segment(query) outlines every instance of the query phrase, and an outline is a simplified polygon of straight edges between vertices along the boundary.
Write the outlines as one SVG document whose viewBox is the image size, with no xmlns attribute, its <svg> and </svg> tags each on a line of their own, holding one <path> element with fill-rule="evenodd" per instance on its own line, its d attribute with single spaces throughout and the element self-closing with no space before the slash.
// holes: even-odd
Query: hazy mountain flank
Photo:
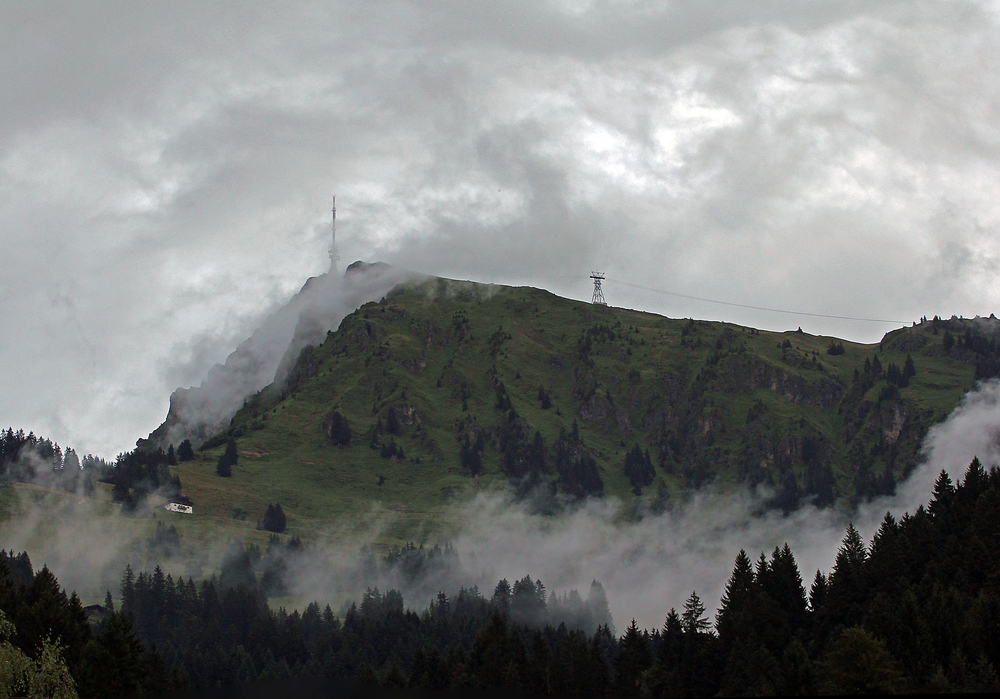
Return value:
<svg viewBox="0 0 1000 699">
<path fill-rule="evenodd" d="M 178 389 L 172 394 L 167 419 L 145 440 L 140 440 L 140 446 L 177 444 L 187 437 L 199 443 L 227 427 L 230 420 L 247 396 L 274 382 L 283 383 L 291 366 L 306 345 L 320 343 L 328 328 L 336 327 L 344 316 L 366 301 L 379 298 L 403 280 L 414 278 L 414 274 L 378 263 L 371 265 L 359 262 L 351 265 L 342 278 L 327 274 L 308 279 L 299 292 L 283 306 L 269 315 L 248 339 L 241 343 L 223 364 L 214 366 L 200 386 Z"/>
<path fill-rule="evenodd" d="M 888 333 L 879 345 L 863 345 L 799 332 L 771 333 L 723 323 L 677 319 L 563 299 L 543 290 L 475 284 L 434 278 L 400 284 L 380 302 L 368 302 L 349 315 L 317 345 L 303 348 L 284 380 L 249 396 L 225 430 L 205 442 L 196 459 L 178 466 L 185 490 L 205 512 L 260 511 L 266 502 L 281 501 L 290 519 L 329 519 L 342 512 L 367 510 L 374 499 L 418 519 L 439 508 L 457 491 L 504 481 L 548 495 L 541 499 L 554 506 L 561 497 L 613 494 L 627 499 L 637 494 L 659 508 L 689 488 L 713 482 L 769 486 L 776 504 L 789 510 L 808 497 L 820 504 L 843 498 L 854 501 L 889 491 L 916 466 L 919 446 L 929 427 L 945 417 L 977 378 L 997 373 L 996 320 L 934 320 Z M 216 464 L 228 439 L 235 440 L 239 457 L 229 479 L 216 475 Z"/>
</svg>

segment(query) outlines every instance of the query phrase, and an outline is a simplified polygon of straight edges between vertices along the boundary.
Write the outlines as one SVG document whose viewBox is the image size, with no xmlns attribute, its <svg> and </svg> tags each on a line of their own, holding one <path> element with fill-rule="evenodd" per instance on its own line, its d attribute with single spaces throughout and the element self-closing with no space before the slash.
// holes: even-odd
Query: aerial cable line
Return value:
<svg viewBox="0 0 1000 699">
<path fill-rule="evenodd" d="M 605 281 L 614 284 L 687 299 L 734 307 L 793 315 L 824 318 L 855 321 L 906 325 L 906 321 L 883 319 L 878 319 L 826 314 L 786 310 L 717 300 L 694 296 L 666 290 L 652 288 L 632 283 L 619 281 L 605 277 Z"/>
</svg>

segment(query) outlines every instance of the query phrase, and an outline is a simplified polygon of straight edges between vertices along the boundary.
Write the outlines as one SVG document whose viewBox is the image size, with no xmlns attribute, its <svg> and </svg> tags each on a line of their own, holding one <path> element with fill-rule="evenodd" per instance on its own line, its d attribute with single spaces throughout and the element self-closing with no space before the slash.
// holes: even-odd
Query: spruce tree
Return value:
<svg viewBox="0 0 1000 699">
<path fill-rule="evenodd" d="M 338 411 L 333 411 L 329 417 L 329 421 L 328 434 L 333 444 L 339 446 L 348 446 L 352 438 L 352 431 L 346 418 Z"/>
<path fill-rule="evenodd" d="M 804 625 L 806 620 L 807 600 L 800 571 L 787 541 L 781 549 L 775 548 L 770 562 L 768 579 L 762 587 L 764 592 L 772 598 L 784 615 L 791 631 L 796 631 Z"/>
<path fill-rule="evenodd" d="M 180 444 L 177 450 L 177 459 L 181 462 L 190 461 L 194 459 L 194 450 L 190 439 L 185 439 Z"/>
<path fill-rule="evenodd" d="M 236 465 L 238 461 L 238 452 L 236 443 L 234 439 L 229 438 L 226 444 L 226 448 L 224 452 L 220 457 L 217 463 L 217 475 L 224 477 L 230 477 L 232 474 L 232 467 Z"/>
<path fill-rule="evenodd" d="M 809 605 L 811 612 L 815 613 L 825 604 L 827 589 L 827 580 L 820 570 L 817 570 L 814 580 L 810 588 L 809 599 Z"/>
<path fill-rule="evenodd" d="M 934 484 L 932 498 L 928 506 L 928 510 L 933 517 L 942 517 L 948 512 L 955 494 L 955 490 L 950 477 L 946 471 L 942 470 Z"/>
<path fill-rule="evenodd" d="M 834 694 L 890 694 L 898 692 L 904 685 L 896 662 L 883 643 L 858 625 L 843 631 L 827 655 L 822 667 L 822 678 L 821 682 L 823 693 Z"/>
<path fill-rule="evenodd" d="M 745 551 L 741 549 L 736 558 L 733 571 L 724 591 L 719 611 L 716 616 L 716 626 L 720 640 L 724 648 L 730 647 L 736 638 L 753 632 L 752 623 L 752 609 L 756 595 L 756 588 L 753 567 Z"/>
<path fill-rule="evenodd" d="M 401 424 L 394 408 L 387 411 L 386 422 L 386 430 L 393 435 L 399 435 L 401 428 Z"/>
<path fill-rule="evenodd" d="M 538 393 L 538 399 L 540 402 L 540 406 L 542 410 L 548 410 L 551 406 L 551 399 L 547 391 L 541 386 L 539 386 Z"/>
<path fill-rule="evenodd" d="M 286 517 L 279 502 L 273 505 L 268 503 L 262 523 L 262 528 L 268 531 L 279 533 L 285 532 L 286 526 Z"/>
<path fill-rule="evenodd" d="M 113 698 L 137 696 L 141 691 L 143 678 L 143 645 L 135 633 L 130 619 L 124 612 L 113 612 L 105 621 L 102 632 L 96 639 L 96 643 L 88 647 L 87 664 L 91 671 L 86 675 L 81 683 L 81 689 L 84 696 L 103 696 Z"/>
<path fill-rule="evenodd" d="M 833 569 L 827 582 L 826 611 L 829 622 L 833 624 L 851 625 L 861 622 L 866 594 L 866 580 L 864 566 L 867 560 L 867 552 L 864 542 L 852 523 L 850 523 L 841 546 L 836 557 Z"/>
<path fill-rule="evenodd" d="M 639 631 L 634 617 L 619 643 L 619 655 L 616 663 L 615 680 L 615 686 L 616 694 L 623 696 L 638 696 L 640 691 L 640 683 L 643 672 L 652 665 L 652 660 L 646 639 L 643 633 Z"/>
<path fill-rule="evenodd" d="M 695 590 L 694 590 L 685 602 L 682 618 L 682 626 L 685 634 L 690 635 L 703 633 L 708 629 L 710 625 L 708 620 L 705 616 L 705 608 Z"/>
</svg>

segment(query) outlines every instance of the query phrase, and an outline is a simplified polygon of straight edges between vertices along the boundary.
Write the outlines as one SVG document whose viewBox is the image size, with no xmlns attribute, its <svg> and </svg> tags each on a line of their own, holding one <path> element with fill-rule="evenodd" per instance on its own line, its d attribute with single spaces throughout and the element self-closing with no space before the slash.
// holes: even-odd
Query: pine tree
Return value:
<svg viewBox="0 0 1000 699">
<path fill-rule="evenodd" d="M 836 557 L 833 569 L 827 582 L 826 605 L 827 618 L 834 624 L 853 625 L 861 620 L 866 595 L 865 574 L 864 565 L 867 559 L 867 550 L 860 535 L 851 522 L 848 526 L 844 539 Z"/>
<path fill-rule="evenodd" d="M 515 649 L 512 645 L 505 618 L 496 610 L 477 635 L 473 643 L 470 660 L 470 666 L 479 686 L 489 688 L 511 687 L 515 680 L 516 664 Z"/>
<path fill-rule="evenodd" d="M 352 431 L 346 417 L 342 415 L 339 411 L 333 411 L 328 418 L 329 421 L 328 434 L 332 443 L 338 446 L 348 446 L 352 438 Z"/>
<path fill-rule="evenodd" d="M 804 645 L 798 638 L 794 638 L 786 649 L 782 660 L 781 683 L 778 689 L 778 693 L 783 696 L 806 696 L 815 694 L 815 672 L 813 664 Z"/>
<path fill-rule="evenodd" d="M 548 410 L 551 406 L 551 399 L 547 391 L 541 386 L 539 386 L 538 393 L 538 399 L 540 402 L 540 406 L 542 410 Z"/>
<path fill-rule="evenodd" d="M 273 505 L 268 503 L 262 522 L 262 529 L 277 533 L 281 533 L 285 531 L 286 527 L 286 517 L 279 502 Z"/>
<path fill-rule="evenodd" d="M 648 450 L 644 452 L 637 443 L 633 448 L 626 453 L 624 465 L 624 472 L 633 487 L 633 492 L 637 495 L 641 492 L 641 488 L 651 484 L 655 476 L 655 471 Z"/>
<path fill-rule="evenodd" d="M 736 558 L 733 571 L 722 595 L 720 609 L 716 616 L 716 626 L 720 640 L 725 648 L 731 647 L 736 638 L 753 632 L 752 625 L 752 609 L 756 595 L 756 588 L 753 567 L 745 551 L 741 549 Z"/>
<path fill-rule="evenodd" d="M 545 448 L 544 441 L 539 431 L 536 431 L 529 453 L 529 465 L 532 475 L 537 478 L 541 474 L 546 472 L 546 467 Z"/>
<path fill-rule="evenodd" d="M 143 676 L 143 645 L 135 634 L 131 620 L 123 613 L 117 612 L 109 615 L 100 634 L 93 645 L 88 647 L 86 663 L 89 669 L 81 686 L 84 696 L 101 696 L 113 698 L 131 697 L 140 694 Z"/>
<path fill-rule="evenodd" d="M 825 603 L 827 590 L 827 580 L 820 570 L 817 571 L 810 589 L 809 598 L 809 603 L 810 611 L 815 614 Z"/>
<path fill-rule="evenodd" d="M 884 643 L 874 637 L 861 627 L 856 626 L 845 630 L 835 642 L 823 665 L 823 678 L 822 682 L 824 693 L 837 694 L 890 694 L 898 692 L 902 687 L 902 678 L 895 660 L 885 647 Z"/>
<path fill-rule="evenodd" d="M 791 631 L 796 631 L 804 625 L 806 620 L 807 601 L 800 572 L 791 549 L 787 543 L 779 550 L 776 546 L 769 564 L 769 574 L 766 582 L 762 585 L 763 591 L 771 597 L 782 611 Z"/>
<path fill-rule="evenodd" d="M 602 584 L 594 578 L 591 584 L 588 593 L 586 604 L 590 614 L 592 625 L 613 627 L 613 621 L 607 596 Z"/>
<path fill-rule="evenodd" d="M 933 496 L 928 506 L 928 510 L 933 517 L 938 518 L 946 515 L 950 507 L 955 494 L 955 490 L 950 477 L 946 471 L 942 470 L 935 482 L 933 489 Z"/>
<path fill-rule="evenodd" d="M 190 439 L 185 439 L 180 444 L 177 450 L 177 459 L 181 462 L 191 461 L 195 458 L 193 446 Z"/>
<path fill-rule="evenodd" d="M 955 489 L 956 497 L 960 503 L 969 508 L 973 507 L 980 496 L 987 482 L 987 475 L 980 460 L 977 455 L 970 463 L 964 475 L 962 482 Z"/>
<path fill-rule="evenodd" d="M 705 616 L 705 608 L 696 592 L 692 591 L 684 606 L 684 611 L 682 615 L 682 626 L 685 634 L 690 635 L 703 633 L 709 628 L 710 624 L 708 620 Z"/>
<path fill-rule="evenodd" d="M 227 440 L 225 452 L 220 457 L 218 461 L 216 470 L 218 475 L 224 477 L 230 477 L 232 474 L 232 467 L 236 465 L 238 461 L 238 452 L 236 442 L 231 438 Z"/>
<path fill-rule="evenodd" d="M 879 376 L 883 373 L 883 369 L 881 363 L 877 354 L 872 357 L 871 368 L 872 372 L 875 376 Z"/>
<path fill-rule="evenodd" d="M 391 409 L 387 411 L 386 420 L 386 430 L 393 435 L 398 435 L 401 429 L 401 425 L 397 415 L 395 409 Z"/>
<path fill-rule="evenodd" d="M 509 582 L 504 578 L 497 582 L 491 601 L 504 616 L 509 613 L 512 590 Z"/>
<path fill-rule="evenodd" d="M 660 642 L 652 679 L 652 689 L 655 696 L 668 696 L 675 695 L 680 682 L 679 675 L 683 657 L 683 647 L 684 633 L 681 620 L 675 608 L 671 608 L 666 616 L 664 626 L 660 633 Z"/>
<path fill-rule="evenodd" d="M 619 643 L 619 655 L 616 663 L 615 680 L 615 689 L 617 694 L 624 696 L 639 696 L 640 682 L 643 671 L 651 666 L 652 660 L 646 639 L 633 618 L 625 633 Z"/>
<path fill-rule="evenodd" d="M 613 647 L 615 640 L 608 631 L 607 626 L 601 626 L 591 638 L 587 651 L 587 661 L 581 670 L 580 685 L 583 691 L 578 693 L 593 696 L 605 696 L 611 688 L 611 672 L 608 661 L 608 654 L 609 646 Z"/>
<path fill-rule="evenodd" d="M 73 448 L 67 448 L 65 452 L 62 466 L 65 471 L 70 472 L 74 475 L 80 470 L 80 461 L 78 456 Z"/>
<path fill-rule="evenodd" d="M 866 567 L 868 571 L 868 576 L 876 590 L 895 592 L 899 581 L 899 573 L 902 562 L 898 539 L 899 529 L 895 519 L 890 512 L 886 512 L 881 524 L 873 539 Z"/>
</svg>

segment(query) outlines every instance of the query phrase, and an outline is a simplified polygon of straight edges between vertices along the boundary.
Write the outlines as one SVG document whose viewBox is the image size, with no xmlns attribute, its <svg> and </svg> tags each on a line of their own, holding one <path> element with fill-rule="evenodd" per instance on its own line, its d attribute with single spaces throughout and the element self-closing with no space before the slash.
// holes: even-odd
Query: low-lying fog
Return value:
<svg viewBox="0 0 1000 699">
<path fill-rule="evenodd" d="M 852 511 L 807 506 L 787 516 L 778 511 L 761 511 L 766 494 L 701 491 L 666 513 L 634 519 L 622 517 L 625 504 L 613 499 L 588 501 L 573 511 L 554 517 L 532 514 L 528 505 L 502 493 L 483 493 L 457 507 L 458 533 L 447 537 L 457 555 L 415 577 L 383 564 L 374 568 L 357 553 L 364 539 L 349 547 L 309 547 L 307 555 L 293 554 L 288 566 L 287 589 L 296 600 L 330 602 L 337 610 L 346 598 L 359 598 L 367 586 L 400 588 L 409 607 L 422 610 L 440 589 L 452 596 L 460 586 L 477 585 L 488 598 L 500 577 L 512 582 L 528 575 L 543 582 L 549 593 L 578 589 L 585 598 L 593 578 L 604 584 L 619 631 L 633 617 L 646 628 L 660 627 L 669 608 L 679 608 L 694 589 L 712 611 L 717 605 L 738 551 L 743 547 L 752 558 L 787 542 L 793 549 L 807 589 L 817 569 L 829 572 L 849 520 L 869 540 L 887 510 L 898 516 L 927 502 L 936 476 L 943 469 L 958 480 L 976 455 L 988 466 L 1000 461 L 1000 381 L 990 380 L 970 392 L 947 420 L 931 430 L 923 447 L 925 460 L 892 497 L 882 498 Z M 88 600 L 100 600 L 108 587 L 117 595 L 118 580 L 126 561 L 141 566 L 150 562 L 148 551 L 134 544 L 142 522 L 99 511 L 83 498 L 71 498 L 62 507 L 24 505 L 25 515 L 0 525 L 0 541 L 5 549 L 28 550 L 37 569 L 46 563 L 68 589 L 76 589 Z M 217 569 L 227 541 L 205 546 L 195 557 L 163 559 L 165 569 L 184 576 Z M 373 513 L 368 543 L 376 541 L 388 515 Z M 425 544 L 447 543 L 429 531 Z"/>
</svg>

